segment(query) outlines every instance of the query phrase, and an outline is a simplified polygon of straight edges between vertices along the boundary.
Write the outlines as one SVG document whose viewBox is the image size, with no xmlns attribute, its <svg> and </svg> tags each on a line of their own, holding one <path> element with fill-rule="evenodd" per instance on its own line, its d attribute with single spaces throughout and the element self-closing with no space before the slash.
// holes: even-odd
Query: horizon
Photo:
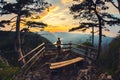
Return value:
<svg viewBox="0 0 120 80">
<path fill-rule="evenodd" d="M 59 33 L 66 33 L 77 34 L 90 35 L 92 35 L 90 33 L 86 33 L 75 31 L 70 32 L 66 32 L 60 31 L 62 32 L 58 31 L 60 32 L 55 32 L 45 31 L 41 31 L 39 32 L 35 32 L 39 34 L 40 33 L 52 33 L 50 34 Z M 119 36 L 117 35 L 110 34 L 108 33 L 110 35 L 104 35 L 107 37 L 116 38 L 114 37 Z M 98 34 L 95 34 L 95 36 L 98 36 Z"/>
</svg>

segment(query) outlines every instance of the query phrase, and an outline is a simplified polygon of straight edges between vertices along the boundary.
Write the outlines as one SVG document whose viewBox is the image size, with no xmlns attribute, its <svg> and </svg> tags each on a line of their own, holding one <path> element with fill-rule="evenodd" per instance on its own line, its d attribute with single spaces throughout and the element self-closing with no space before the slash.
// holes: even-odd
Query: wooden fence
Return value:
<svg viewBox="0 0 120 80">
<path fill-rule="evenodd" d="M 78 54 L 86 57 L 93 60 L 96 60 L 97 52 L 97 48 L 92 47 L 79 44 L 73 43 L 67 43 L 65 44 L 61 44 L 62 48 L 61 46 L 62 51 L 68 51 L 66 50 L 72 51 Z M 53 45 L 49 44 L 45 44 L 45 46 L 49 46 L 49 47 L 45 49 L 45 52 L 48 53 L 52 52 L 52 53 L 58 50 L 57 49 L 56 47 L 50 47 L 50 46 L 54 46 Z M 58 44 L 54 44 L 54 45 L 55 46 Z M 78 48 L 78 46 L 79 46 L 79 47 Z"/>
<path fill-rule="evenodd" d="M 45 43 L 43 43 L 39 45 L 37 47 L 30 51 L 18 60 L 19 61 L 21 61 L 23 59 L 27 60 L 26 59 L 29 55 L 33 55 L 30 57 L 29 58 L 27 62 L 26 60 L 26 63 L 21 67 L 23 68 L 28 64 L 33 61 L 32 65 L 30 66 L 32 66 L 34 62 L 35 64 L 36 59 L 39 59 L 35 57 L 42 56 L 45 51 L 45 45 L 44 47 Z M 36 51 L 37 49 L 38 50 L 35 54 L 31 54 Z M 35 61 L 32 60 L 35 59 Z"/>
<path fill-rule="evenodd" d="M 37 47 L 30 51 L 18 60 L 21 61 L 23 59 L 25 59 L 26 61 L 26 58 L 29 58 L 26 62 L 22 67 L 22 69 L 26 67 L 27 65 L 26 71 L 32 67 L 35 63 L 37 61 L 38 61 L 41 56 L 45 55 L 50 52 L 55 53 L 56 53 L 57 50 L 56 45 L 55 43 L 54 46 L 50 44 L 47 44 L 43 43 L 37 46 Z M 80 55 L 82 55 L 85 59 L 85 57 L 91 59 L 92 60 L 96 60 L 97 50 L 96 48 L 92 47 L 85 46 L 80 44 L 70 43 L 66 43 L 68 44 L 61 44 L 62 48 L 60 49 L 63 51 L 68 51 L 66 50 L 72 51 L 77 54 Z M 59 66 L 53 66 L 50 68 L 55 68 Z M 29 55 L 33 55 L 29 57 L 28 57 Z M 65 64 L 61 65 L 64 66 L 64 65 Z M 71 64 L 73 63 L 68 63 Z"/>
</svg>

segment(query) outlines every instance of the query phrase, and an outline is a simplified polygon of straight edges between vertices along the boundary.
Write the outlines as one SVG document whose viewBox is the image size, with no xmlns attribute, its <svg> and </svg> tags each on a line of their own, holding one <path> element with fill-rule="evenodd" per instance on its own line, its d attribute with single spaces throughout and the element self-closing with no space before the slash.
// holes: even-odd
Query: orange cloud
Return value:
<svg viewBox="0 0 120 80">
<path fill-rule="evenodd" d="M 43 28 L 45 29 L 39 28 L 30 28 L 28 29 L 32 32 L 40 32 L 42 30 L 52 32 L 68 32 L 70 28 L 66 26 L 56 26 L 48 25 L 48 27 Z M 22 28 L 24 28 L 23 26 Z"/>
<path fill-rule="evenodd" d="M 57 6 L 49 6 L 51 7 L 47 8 L 42 12 L 38 14 L 34 13 L 36 14 L 34 14 L 30 17 L 29 17 L 24 20 L 29 21 L 39 21 L 43 19 L 45 17 L 49 15 L 49 13 L 53 13 L 52 12 L 57 10 L 59 7 Z M 33 19 L 30 18 L 32 17 Z M 36 18 L 37 17 L 39 18 Z"/>
<path fill-rule="evenodd" d="M 44 30 L 46 31 L 53 32 L 68 32 L 69 28 L 70 27 L 64 26 L 55 26 L 49 25 L 47 28 L 46 26 Z"/>
<path fill-rule="evenodd" d="M 41 29 L 39 28 L 30 28 L 30 32 L 40 32 Z"/>
<path fill-rule="evenodd" d="M 55 11 L 59 9 L 59 6 L 52 6 L 48 8 L 45 9 L 47 10 L 45 10 L 41 13 L 39 15 L 42 20 L 45 16 L 49 15 L 49 13 L 53 13 L 51 12 Z"/>
<path fill-rule="evenodd" d="M 62 0 L 60 1 L 64 4 L 74 2 L 73 0 Z M 76 0 L 81 3 L 82 2 L 85 0 Z"/>
</svg>

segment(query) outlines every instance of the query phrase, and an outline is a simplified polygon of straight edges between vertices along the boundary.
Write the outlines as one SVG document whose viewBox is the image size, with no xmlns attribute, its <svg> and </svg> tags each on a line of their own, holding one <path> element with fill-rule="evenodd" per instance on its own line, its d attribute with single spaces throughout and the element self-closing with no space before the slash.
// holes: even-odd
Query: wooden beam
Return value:
<svg viewBox="0 0 120 80">
<path fill-rule="evenodd" d="M 29 55 L 40 47 L 44 45 L 46 43 L 43 43 L 41 44 L 29 52 L 18 60 L 19 61 L 20 61 L 24 58 Z"/>
<path fill-rule="evenodd" d="M 39 55 L 38 55 L 32 63 L 25 69 L 24 73 L 28 72 L 29 69 L 39 60 L 42 55 L 43 57 L 43 53 L 46 51 L 44 51 Z"/>
<path fill-rule="evenodd" d="M 51 69 L 55 69 L 59 68 L 64 67 L 71 64 L 84 60 L 84 58 L 80 57 L 75 58 L 73 59 L 60 62 L 51 63 L 50 68 Z"/>
<path fill-rule="evenodd" d="M 43 48 L 39 50 L 36 54 L 29 59 L 22 67 L 23 68 L 30 62 L 37 56 L 39 56 L 37 55 L 45 49 L 45 47 L 43 47 Z"/>
</svg>

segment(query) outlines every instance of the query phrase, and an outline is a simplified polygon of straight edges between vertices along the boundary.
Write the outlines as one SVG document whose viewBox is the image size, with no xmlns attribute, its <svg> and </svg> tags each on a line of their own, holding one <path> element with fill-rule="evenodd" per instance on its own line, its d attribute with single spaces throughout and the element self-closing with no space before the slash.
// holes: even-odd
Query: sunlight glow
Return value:
<svg viewBox="0 0 120 80">
<path fill-rule="evenodd" d="M 46 31 L 53 32 L 68 32 L 69 28 L 70 27 L 64 26 L 50 26 L 50 24 L 47 28 L 46 26 L 44 30 Z"/>
</svg>

